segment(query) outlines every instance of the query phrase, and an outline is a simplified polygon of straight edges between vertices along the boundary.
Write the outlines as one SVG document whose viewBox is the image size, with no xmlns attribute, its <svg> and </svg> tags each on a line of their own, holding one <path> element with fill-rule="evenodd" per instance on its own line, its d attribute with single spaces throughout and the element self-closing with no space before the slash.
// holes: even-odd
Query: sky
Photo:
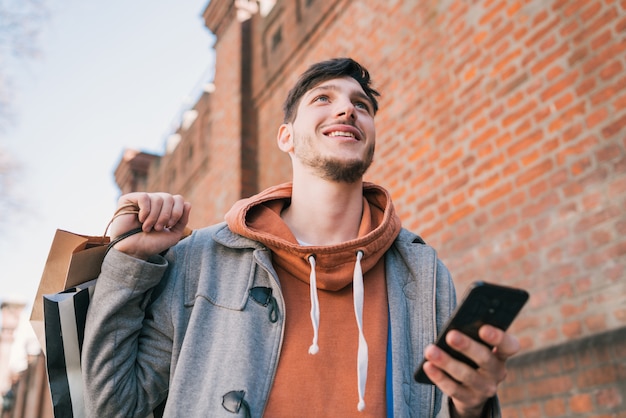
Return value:
<svg viewBox="0 0 626 418">
<path fill-rule="evenodd" d="M 0 215 L 0 300 L 32 304 L 56 228 L 87 235 L 101 235 L 115 209 L 119 191 L 112 176 L 126 148 L 163 154 L 166 137 L 175 130 L 182 112 L 192 107 L 202 86 L 212 80 L 214 37 L 204 25 L 201 15 L 209 0 L 44 0 L 49 12 L 38 41 L 39 57 L 11 64 L 14 123 L 4 132 L 0 132 L 0 147 L 20 165 L 13 182 L 13 193 L 21 203 L 20 208 Z"/>
</svg>

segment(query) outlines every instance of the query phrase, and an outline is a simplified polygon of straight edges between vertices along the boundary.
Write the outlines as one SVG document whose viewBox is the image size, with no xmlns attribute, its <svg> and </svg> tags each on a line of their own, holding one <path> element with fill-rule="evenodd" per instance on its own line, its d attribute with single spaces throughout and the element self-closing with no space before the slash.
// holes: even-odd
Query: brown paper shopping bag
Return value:
<svg viewBox="0 0 626 418">
<path fill-rule="evenodd" d="M 58 229 L 55 234 L 33 306 L 30 320 L 46 358 L 49 385 L 54 409 L 54 417 L 81 418 L 85 417 L 81 366 L 80 362 L 86 319 L 90 301 L 107 250 L 118 242 L 142 231 L 140 226 L 117 236 L 112 240 L 106 236 L 106 231 L 117 216 L 128 214 L 138 214 L 138 209 L 132 203 L 119 208 L 107 226 L 102 236 L 86 236 Z M 192 231 L 186 228 L 181 239 L 189 235 Z"/>
<path fill-rule="evenodd" d="M 99 275 L 102 262 L 110 240 L 107 236 L 88 236 L 57 229 L 48 256 L 33 305 L 30 320 L 31 324 L 40 343 L 44 354 L 46 353 L 43 300 L 43 295 L 58 293 L 94 279 Z"/>
</svg>

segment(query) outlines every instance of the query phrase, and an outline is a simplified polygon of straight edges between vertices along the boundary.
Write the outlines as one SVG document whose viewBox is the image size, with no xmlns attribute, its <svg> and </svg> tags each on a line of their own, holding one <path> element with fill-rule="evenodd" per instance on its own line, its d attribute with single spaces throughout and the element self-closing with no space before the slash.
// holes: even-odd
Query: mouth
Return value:
<svg viewBox="0 0 626 418">
<path fill-rule="evenodd" d="M 349 125 L 335 125 L 325 129 L 322 133 L 326 136 L 336 138 L 344 138 L 353 139 L 357 141 L 362 141 L 362 136 L 359 130 L 353 126 Z"/>
</svg>

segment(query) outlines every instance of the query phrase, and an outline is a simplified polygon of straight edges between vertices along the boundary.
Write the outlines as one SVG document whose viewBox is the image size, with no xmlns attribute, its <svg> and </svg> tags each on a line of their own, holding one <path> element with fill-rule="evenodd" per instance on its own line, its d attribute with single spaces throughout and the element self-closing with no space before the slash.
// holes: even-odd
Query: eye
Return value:
<svg viewBox="0 0 626 418">
<path fill-rule="evenodd" d="M 353 105 L 357 108 L 366 111 L 367 113 L 372 114 L 372 108 L 370 103 L 366 101 L 358 101 Z"/>
<path fill-rule="evenodd" d="M 327 102 L 329 101 L 329 97 L 326 95 L 318 95 L 320 96 L 316 96 L 312 101 L 313 102 Z"/>
</svg>

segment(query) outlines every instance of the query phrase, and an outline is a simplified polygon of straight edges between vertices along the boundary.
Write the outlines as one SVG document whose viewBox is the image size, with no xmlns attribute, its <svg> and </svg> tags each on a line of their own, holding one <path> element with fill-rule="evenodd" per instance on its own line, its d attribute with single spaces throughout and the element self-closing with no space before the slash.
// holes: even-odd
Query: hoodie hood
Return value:
<svg viewBox="0 0 626 418">
<path fill-rule="evenodd" d="M 395 211 L 388 192 L 383 188 L 371 183 L 363 183 L 363 211 L 358 237 L 353 240 L 338 244 L 326 246 L 301 246 L 280 216 L 282 210 L 290 204 L 292 191 L 292 183 L 285 183 L 270 188 L 252 197 L 238 201 L 225 216 L 228 226 L 233 232 L 262 243 L 273 251 L 275 263 L 303 282 L 310 283 L 311 265 L 309 259 L 312 254 L 315 258 L 316 288 L 333 291 L 339 290 L 352 283 L 355 262 L 358 250 L 362 252 L 361 262 L 363 273 L 369 271 L 381 258 L 400 232 L 401 223 Z"/>
</svg>

